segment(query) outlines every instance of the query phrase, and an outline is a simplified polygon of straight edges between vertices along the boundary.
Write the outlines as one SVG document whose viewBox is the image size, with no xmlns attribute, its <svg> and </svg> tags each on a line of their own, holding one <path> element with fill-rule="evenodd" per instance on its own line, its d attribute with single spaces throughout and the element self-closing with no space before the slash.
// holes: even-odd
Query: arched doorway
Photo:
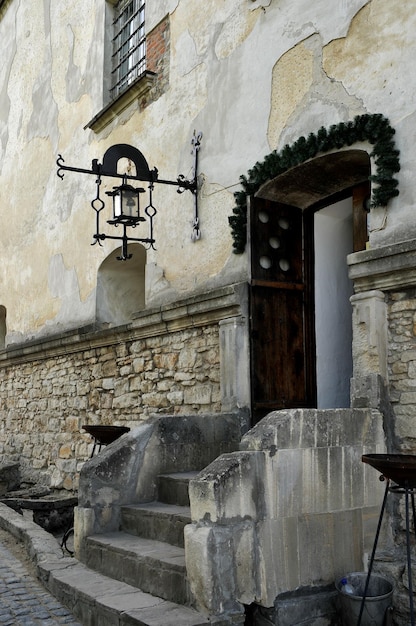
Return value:
<svg viewBox="0 0 416 626">
<path fill-rule="evenodd" d="M 367 222 L 366 201 L 369 195 L 370 160 L 367 152 L 360 150 L 347 150 L 316 158 L 291 169 L 264 184 L 249 202 L 250 307 L 251 375 L 253 423 L 272 410 L 297 407 L 332 408 L 349 405 L 349 380 L 352 368 L 351 351 L 351 318 L 349 306 L 350 286 L 348 281 L 345 258 L 348 253 L 364 249 L 367 241 Z"/>
</svg>

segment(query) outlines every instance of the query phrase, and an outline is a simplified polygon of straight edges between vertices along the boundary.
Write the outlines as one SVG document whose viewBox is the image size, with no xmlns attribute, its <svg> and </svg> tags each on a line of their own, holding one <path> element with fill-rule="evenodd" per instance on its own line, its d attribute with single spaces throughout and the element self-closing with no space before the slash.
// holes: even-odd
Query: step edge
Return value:
<svg viewBox="0 0 416 626">
<path fill-rule="evenodd" d="M 92 535 L 86 538 L 86 551 L 90 546 L 96 549 L 105 550 L 119 554 L 136 558 L 144 563 L 161 563 L 169 567 L 186 573 L 185 554 L 185 549 L 179 546 L 173 545 L 165 542 L 139 537 L 121 531 L 118 533 L 113 533 L 105 535 Z M 132 537 L 132 547 L 125 547 L 112 543 L 111 539 L 116 539 L 121 533 L 124 536 L 118 538 L 124 541 L 128 538 Z M 139 545 L 135 548 L 134 544 L 139 544 L 141 543 L 143 551 L 143 543 L 145 543 L 150 551 L 149 553 L 141 551 Z M 165 552 L 172 553 L 168 556 L 164 556 Z"/>
<path fill-rule="evenodd" d="M 124 505 L 120 507 L 121 512 L 126 511 L 151 511 L 157 513 L 175 516 L 179 515 L 183 515 L 185 517 L 190 517 L 190 505 L 184 505 L 172 504 L 156 500 L 147 502 L 135 503 Z M 166 508 L 166 512 L 162 510 Z M 177 510 L 170 510 L 175 509 Z"/>
<path fill-rule="evenodd" d="M 83 616 L 78 603 L 91 604 L 101 606 L 105 609 L 117 612 L 120 616 L 127 615 L 135 619 L 135 613 L 146 611 L 152 606 L 164 607 L 178 611 L 190 618 L 194 617 L 198 621 L 194 626 L 203 626 L 210 623 L 203 615 L 190 606 L 178 604 L 143 591 L 126 583 L 109 577 L 102 573 L 92 569 L 74 559 L 73 563 L 63 566 L 62 561 L 44 561 L 38 564 L 39 577 L 46 588 L 78 618 Z M 126 597 L 134 598 L 139 605 L 140 600 L 149 603 L 147 606 L 133 606 L 121 609 L 117 603 L 117 598 Z M 102 584 L 106 586 L 101 593 L 96 591 L 91 595 L 86 589 L 82 574 L 88 577 L 89 581 L 94 580 L 98 585 Z M 136 617 L 140 621 L 140 614 Z"/>
</svg>

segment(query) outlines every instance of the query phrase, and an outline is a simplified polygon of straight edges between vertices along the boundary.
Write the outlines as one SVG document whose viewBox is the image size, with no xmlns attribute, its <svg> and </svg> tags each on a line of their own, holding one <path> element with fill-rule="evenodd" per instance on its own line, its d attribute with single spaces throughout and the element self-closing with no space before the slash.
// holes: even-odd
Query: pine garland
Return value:
<svg viewBox="0 0 416 626">
<path fill-rule="evenodd" d="M 316 134 L 312 133 L 306 138 L 302 136 L 292 145 L 285 145 L 280 152 L 274 151 L 265 157 L 263 162 L 257 162 L 247 175 L 242 175 L 240 179 L 243 190 L 238 191 L 234 194 L 236 205 L 233 210 L 233 215 L 228 218 L 232 233 L 234 253 L 239 254 L 244 252 L 246 244 L 247 218 L 247 196 L 252 195 L 266 182 L 293 167 L 313 158 L 319 153 L 323 153 L 359 142 L 367 141 L 374 146 L 370 156 L 374 157 L 376 173 L 368 177 L 375 185 L 372 194 L 371 207 L 386 206 L 389 200 L 399 194 L 398 181 L 392 176 L 400 170 L 399 152 L 395 147 L 394 138 L 395 130 L 391 127 L 388 119 L 381 114 L 365 114 L 355 117 L 353 121 L 339 123 L 328 128 L 321 127 Z"/>
</svg>

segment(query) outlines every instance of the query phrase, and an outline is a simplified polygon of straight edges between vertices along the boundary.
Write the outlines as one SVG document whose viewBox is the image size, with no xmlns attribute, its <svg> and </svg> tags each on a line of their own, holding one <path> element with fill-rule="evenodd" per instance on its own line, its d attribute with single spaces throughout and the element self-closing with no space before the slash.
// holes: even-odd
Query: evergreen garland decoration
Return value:
<svg viewBox="0 0 416 626">
<path fill-rule="evenodd" d="M 257 162 L 247 175 L 240 176 L 240 181 L 243 189 L 234 193 L 235 203 L 232 216 L 228 218 L 232 233 L 234 253 L 239 254 L 244 252 L 246 244 L 247 218 L 247 196 L 253 194 L 266 182 L 293 167 L 313 158 L 319 153 L 323 153 L 359 142 L 367 141 L 374 146 L 370 156 L 374 158 L 376 169 L 376 173 L 370 176 L 369 180 L 375 184 L 372 194 L 371 207 L 386 206 L 389 200 L 399 194 L 398 181 L 392 176 L 400 170 L 399 152 L 395 147 L 394 138 L 395 131 L 390 125 L 389 120 L 381 114 L 363 114 L 355 117 L 353 121 L 332 125 L 328 128 L 322 127 L 315 133 L 310 133 L 307 138 L 302 136 L 291 145 L 285 145 L 280 152 L 274 151 L 265 157 L 263 162 Z"/>
</svg>

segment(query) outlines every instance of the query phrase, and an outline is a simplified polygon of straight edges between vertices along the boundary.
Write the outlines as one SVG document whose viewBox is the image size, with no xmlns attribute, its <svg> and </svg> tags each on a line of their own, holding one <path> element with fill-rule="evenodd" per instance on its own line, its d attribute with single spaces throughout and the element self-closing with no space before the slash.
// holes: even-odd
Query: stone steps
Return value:
<svg viewBox="0 0 416 626">
<path fill-rule="evenodd" d="M 154 594 L 167 600 L 181 604 L 187 604 L 190 600 L 187 589 L 185 559 L 185 553 L 183 548 L 155 540 L 134 536 L 122 531 L 89 537 L 87 541 L 87 556 L 86 565 L 91 568 L 115 579 L 129 584 L 145 592 Z"/>
<path fill-rule="evenodd" d="M 131 505 L 123 507 L 121 513 L 122 527 L 125 532 L 141 537 L 158 540 L 175 546 L 184 547 L 184 529 L 185 525 L 191 523 L 190 506 L 180 506 L 157 501 L 143 504 Z"/>
<path fill-rule="evenodd" d="M 91 569 L 73 559 L 66 559 L 64 564 L 60 561 L 45 561 L 38 564 L 39 577 L 52 594 L 70 609 L 77 619 L 85 626 L 210 626 L 210 621 L 192 608 L 179 605 L 141 591 L 130 585 L 115 580 Z"/>
<path fill-rule="evenodd" d="M 189 481 L 199 472 L 187 472 L 159 476 L 158 491 L 160 501 L 123 506 L 121 510 L 121 531 L 91 536 L 86 539 L 86 554 L 84 567 L 95 576 L 101 576 L 104 582 L 113 580 L 116 590 L 121 589 L 120 594 L 134 603 L 144 602 L 145 607 L 139 609 L 134 604 L 134 610 L 139 616 L 139 621 L 123 621 L 124 612 L 120 614 L 120 625 L 137 623 L 143 626 L 165 626 L 171 624 L 177 626 L 205 625 L 209 623 L 206 618 L 191 608 L 192 600 L 188 585 L 186 573 L 184 543 L 184 526 L 191 522 L 188 491 Z M 111 595 L 104 600 L 99 597 L 95 598 L 95 608 L 101 616 L 114 610 L 110 606 Z M 100 626 L 113 623 L 102 621 Z"/>
<path fill-rule="evenodd" d="M 163 502 L 167 504 L 186 506 L 189 506 L 189 495 L 188 491 L 189 485 L 189 481 L 197 476 L 199 472 L 195 471 L 193 472 L 180 472 L 160 475 L 158 478 L 158 493 L 159 501 Z"/>
</svg>

